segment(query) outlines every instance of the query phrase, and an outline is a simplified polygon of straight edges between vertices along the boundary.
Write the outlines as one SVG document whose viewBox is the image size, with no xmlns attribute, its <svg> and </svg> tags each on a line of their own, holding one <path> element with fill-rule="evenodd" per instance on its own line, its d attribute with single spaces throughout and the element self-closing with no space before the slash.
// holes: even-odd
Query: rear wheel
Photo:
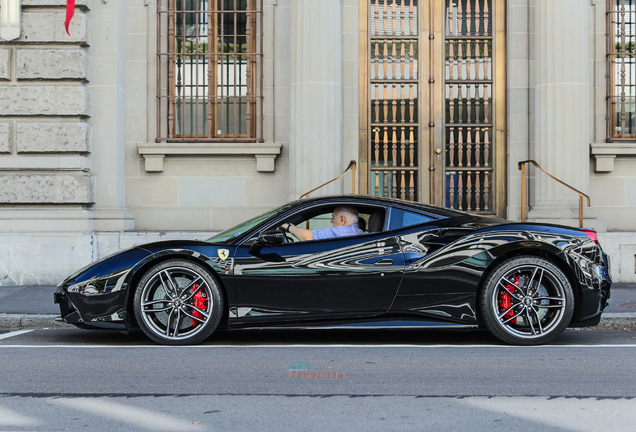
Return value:
<svg viewBox="0 0 636 432">
<path fill-rule="evenodd" d="M 197 344 L 211 335 L 218 325 L 222 314 L 222 297 L 214 276 L 204 267 L 193 262 L 182 260 L 168 260 L 153 267 L 141 278 L 135 293 L 134 304 L 135 316 L 143 332 L 151 339 L 159 344 L 174 345 Z"/>
<path fill-rule="evenodd" d="M 571 286 L 567 278 L 559 268 L 544 258 L 526 256 L 511 259 L 503 263 L 486 279 L 481 296 L 481 307 L 484 323 L 492 334 L 504 342 L 520 345 L 536 345 L 552 341 L 564 331 L 571 320 L 574 308 L 574 299 Z"/>
</svg>

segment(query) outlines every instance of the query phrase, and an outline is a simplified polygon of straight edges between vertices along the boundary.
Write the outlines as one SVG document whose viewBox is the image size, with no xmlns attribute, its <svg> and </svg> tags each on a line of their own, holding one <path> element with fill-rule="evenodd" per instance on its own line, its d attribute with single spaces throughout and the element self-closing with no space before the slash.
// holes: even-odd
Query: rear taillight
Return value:
<svg viewBox="0 0 636 432">
<path fill-rule="evenodd" d="M 596 231 L 591 229 L 582 229 L 582 231 L 586 233 L 597 245 L 599 244 L 598 240 L 598 236 Z"/>
</svg>

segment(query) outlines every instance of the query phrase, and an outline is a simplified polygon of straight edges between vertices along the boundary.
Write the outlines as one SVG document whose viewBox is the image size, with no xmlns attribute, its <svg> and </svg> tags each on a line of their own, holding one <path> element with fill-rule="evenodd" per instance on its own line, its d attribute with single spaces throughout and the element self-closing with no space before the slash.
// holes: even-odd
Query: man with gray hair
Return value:
<svg viewBox="0 0 636 432">
<path fill-rule="evenodd" d="M 357 210 L 351 207 L 338 207 L 333 210 L 331 222 L 333 227 L 316 230 L 310 230 L 298 227 L 289 223 L 283 224 L 282 228 L 302 241 L 323 239 L 340 237 L 363 234 L 364 233 L 360 228 L 358 224 L 358 214 Z"/>
</svg>

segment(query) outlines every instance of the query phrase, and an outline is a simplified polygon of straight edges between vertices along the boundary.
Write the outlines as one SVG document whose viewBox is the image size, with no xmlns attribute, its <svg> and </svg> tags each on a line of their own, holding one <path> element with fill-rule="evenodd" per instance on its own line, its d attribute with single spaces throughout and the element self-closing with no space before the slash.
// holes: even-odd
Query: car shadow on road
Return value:
<svg viewBox="0 0 636 432">
<path fill-rule="evenodd" d="M 484 330 L 396 329 L 366 329 L 362 330 L 338 329 L 262 329 L 258 330 L 218 331 L 200 345 L 207 346 L 291 346 L 306 345 L 329 346 L 348 346 L 352 345 L 367 346 L 398 346 L 402 345 L 417 346 L 508 346 Z M 88 346 L 95 345 L 118 346 L 157 346 L 151 341 L 139 330 L 127 332 L 92 330 L 65 328 L 36 330 L 0 341 L 0 345 L 53 345 Z M 549 345 L 587 345 L 610 344 L 636 344 L 636 332 L 625 330 L 585 329 L 569 329 Z"/>
</svg>

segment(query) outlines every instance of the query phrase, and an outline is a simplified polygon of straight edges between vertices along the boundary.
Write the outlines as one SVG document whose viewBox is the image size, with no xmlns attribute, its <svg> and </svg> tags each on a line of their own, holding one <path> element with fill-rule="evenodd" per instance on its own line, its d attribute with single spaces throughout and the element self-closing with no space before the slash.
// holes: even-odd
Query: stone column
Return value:
<svg viewBox="0 0 636 432">
<path fill-rule="evenodd" d="M 528 17 L 530 17 L 529 0 L 520 0 L 513 2 L 506 2 L 507 12 L 507 76 L 507 111 L 508 131 L 507 148 L 508 152 L 507 169 L 507 218 L 513 220 L 521 220 L 521 172 L 518 168 L 518 162 L 529 159 L 529 117 L 530 113 L 529 92 L 530 37 Z"/>
<path fill-rule="evenodd" d="M 296 199 L 302 194 L 339 175 L 343 171 L 342 160 L 342 54 L 341 0 L 294 0 L 291 4 L 291 81 L 290 126 L 290 199 Z M 312 195 L 341 193 L 341 182 L 335 182 Z"/>
<path fill-rule="evenodd" d="M 588 24 L 589 2 L 578 0 L 534 0 L 534 21 L 529 24 L 535 29 L 531 39 L 531 51 L 534 47 L 534 58 L 530 66 L 530 88 L 531 112 L 530 132 L 531 136 L 530 157 L 538 162 L 543 169 L 575 188 L 585 193 L 589 193 L 589 152 L 591 115 L 590 106 L 590 75 L 589 70 L 590 52 Z M 534 191 L 534 204 L 528 215 L 530 220 L 574 225 L 578 225 L 579 197 L 577 193 L 556 182 L 537 170 L 534 170 L 534 180 L 529 188 Z M 595 218 L 592 212 L 586 210 L 586 217 Z"/>
<path fill-rule="evenodd" d="M 96 201 L 94 213 L 94 227 L 96 231 L 120 231 L 134 229 L 134 216 L 125 208 L 125 150 L 126 100 L 125 92 L 126 86 L 126 1 L 119 0 L 97 5 L 92 12 L 91 51 L 99 54 L 92 56 L 89 79 L 91 92 L 92 110 L 91 121 L 93 128 L 92 170 L 96 179 Z"/>
</svg>

